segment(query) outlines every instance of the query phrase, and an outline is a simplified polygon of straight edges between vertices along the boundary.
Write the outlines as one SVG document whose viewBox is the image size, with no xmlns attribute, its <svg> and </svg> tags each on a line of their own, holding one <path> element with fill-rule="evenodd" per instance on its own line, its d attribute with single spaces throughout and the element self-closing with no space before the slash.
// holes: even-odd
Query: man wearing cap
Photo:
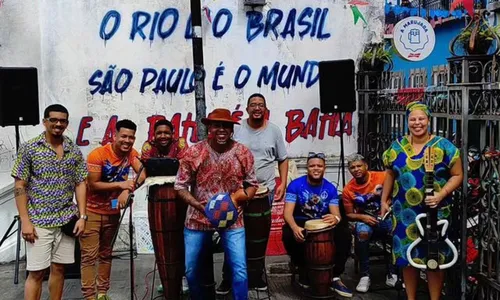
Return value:
<svg viewBox="0 0 500 300">
<path fill-rule="evenodd" d="M 235 129 L 234 139 L 248 147 L 251 151 L 254 157 L 256 174 L 259 186 L 268 188 L 270 202 L 281 200 L 284 194 L 287 185 L 288 165 L 287 153 L 282 133 L 278 126 L 266 119 L 267 110 L 265 97 L 261 94 L 255 93 L 248 98 L 246 110 L 248 114 L 248 119 L 243 120 L 241 126 L 237 126 Z M 228 294 L 230 290 L 230 276 L 225 262 L 223 268 L 223 280 L 217 290 L 217 294 L 222 295 Z M 263 291 L 267 290 L 267 285 L 262 279 L 262 273 L 260 278 L 254 282 L 250 281 L 250 287 Z M 276 187 L 275 178 L 275 167 L 277 161 L 280 180 L 280 184 Z"/>
<path fill-rule="evenodd" d="M 282 237 L 285 248 L 290 256 L 292 263 L 298 268 L 299 274 L 299 284 L 304 288 L 309 287 L 309 280 L 307 274 L 307 268 L 305 260 L 305 245 L 304 226 L 307 221 L 317 219 L 321 219 L 331 226 L 335 226 L 334 231 L 334 242 L 336 246 L 335 265 L 333 269 L 333 277 L 332 288 L 335 292 L 344 297 L 352 297 L 352 292 L 341 282 L 340 275 L 345 271 L 345 264 L 350 252 L 351 244 L 351 234 L 350 230 L 341 216 L 338 193 L 336 187 L 323 177 L 326 170 L 325 154 L 312 152 L 308 154 L 307 165 L 307 174 L 292 181 L 288 186 L 285 197 L 285 201 L 284 218 L 286 223 L 283 227 L 283 235 Z"/>
<path fill-rule="evenodd" d="M 347 218 L 351 221 L 355 222 L 356 251 L 360 261 L 360 269 L 361 277 L 356 289 L 359 292 L 368 292 L 371 283 L 370 279 L 369 260 L 369 243 L 372 238 L 387 238 L 390 234 L 392 230 L 392 223 L 390 218 L 382 220 L 378 218 L 381 207 L 381 197 L 385 176 L 385 172 L 368 171 L 368 166 L 363 156 L 359 154 L 353 154 L 347 158 L 349 171 L 353 177 L 344 188 L 342 198 Z M 394 274 L 391 263 L 389 263 L 389 273 L 386 277 L 386 286 L 394 287 L 397 281 L 397 275 Z"/>
<path fill-rule="evenodd" d="M 207 252 L 211 252 L 212 236 L 216 228 L 212 226 L 205 213 L 205 206 L 212 197 L 220 193 L 231 194 L 231 198 L 236 205 L 253 198 L 257 188 L 257 181 L 255 176 L 253 155 L 248 148 L 232 139 L 234 124 L 239 124 L 231 118 L 230 110 L 217 108 L 201 121 L 208 127 L 209 136 L 207 140 L 202 141 L 187 149 L 181 162 L 175 185 L 179 197 L 190 205 L 187 212 L 184 234 L 185 242 L 185 255 L 186 275 L 188 282 L 191 296 L 193 300 L 206 298 L 202 289 L 203 273 L 214 271 L 202 269 L 201 257 Z M 246 260 L 245 234 L 241 209 L 238 209 L 238 216 L 236 222 L 226 230 L 220 231 L 223 240 L 224 250 L 228 258 L 232 276 L 233 300 L 248 299 L 248 282 Z M 193 195 L 187 189 L 194 184 Z"/>
</svg>

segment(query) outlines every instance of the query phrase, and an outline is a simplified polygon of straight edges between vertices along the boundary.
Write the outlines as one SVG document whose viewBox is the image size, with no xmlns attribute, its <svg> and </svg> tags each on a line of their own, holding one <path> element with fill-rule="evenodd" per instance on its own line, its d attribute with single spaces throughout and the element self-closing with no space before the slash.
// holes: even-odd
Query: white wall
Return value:
<svg viewBox="0 0 500 300">
<path fill-rule="evenodd" d="M 189 90 L 189 80 L 192 73 L 192 40 L 184 38 L 190 12 L 189 1 L 126 0 L 88 1 L 51 0 L 31 1 L 5 0 L 0 8 L 0 66 L 36 66 L 39 71 L 40 110 L 52 103 L 61 103 L 70 110 L 70 125 L 66 134 L 76 140 L 85 155 L 102 142 L 110 118 L 129 118 L 138 123 L 137 150 L 147 137 L 149 128 L 148 118 L 154 115 L 162 115 L 178 124 L 177 132 L 194 142 L 192 122 L 195 118 L 194 93 Z M 271 29 L 266 37 L 265 30 L 252 40 L 247 39 L 247 28 L 255 33 L 255 26 L 249 26 L 247 12 L 252 9 L 243 6 L 243 0 L 204 0 L 203 5 L 207 8 L 202 16 L 206 85 L 207 113 L 217 107 L 225 107 L 233 111 L 240 110 L 244 119 L 246 100 L 251 93 L 260 92 L 267 97 L 272 121 L 281 128 L 287 141 L 288 152 L 291 157 L 303 157 L 310 151 L 322 151 L 331 156 L 338 156 L 340 152 L 337 123 L 330 129 L 330 121 L 319 112 L 319 90 L 317 61 L 352 58 L 357 62 L 366 43 L 381 40 L 383 25 L 383 0 L 370 1 L 370 5 L 358 7 L 369 23 L 365 27 L 361 21 L 354 25 L 352 12 L 346 1 L 332 0 L 305 1 L 301 0 L 274 0 L 264 7 L 254 9 L 263 13 L 263 21 L 255 24 L 265 23 L 268 14 L 272 13 L 271 21 L 283 15 L 282 20 L 276 27 L 278 35 L 294 24 L 294 39 L 289 35 L 276 37 Z M 140 91 L 144 73 L 148 69 L 159 73 L 166 68 L 167 76 L 180 70 L 190 72 L 182 86 L 171 92 L 153 92 L 159 80 Z M 13 128 L 0 128 L 0 188 L 12 182 L 9 174 L 16 149 Z M 308 68 L 303 81 L 290 86 L 263 82 L 259 88 L 259 75 L 266 66 L 271 71 L 274 64 L 279 64 L 276 77 L 284 81 L 292 65 Z M 131 74 L 132 78 L 127 88 L 117 92 L 114 88 L 109 91 L 104 87 L 95 91 L 96 85 L 105 83 L 106 74 L 111 75 L 113 86 L 119 73 Z M 178 16 L 178 22 L 171 35 L 162 39 L 154 29 L 154 38 L 149 40 L 151 25 L 156 19 L 154 13 L 168 15 L 160 31 L 165 32 L 173 25 L 174 16 Z M 114 35 L 105 41 L 100 35 L 101 25 L 106 14 L 120 16 L 120 23 Z M 345 143 L 346 155 L 356 151 L 357 113 L 349 119 Z M 132 40 L 133 14 L 142 16 L 139 21 L 151 15 L 151 21 L 144 27 L 145 41 L 137 34 Z M 245 65 L 252 72 L 248 82 L 239 88 L 235 87 L 235 73 Z M 297 20 L 301 14 L 312 13 L 311 17 L 304 17 L 305 24 L 313 19 L 317 10 L 319 18 L 313 34 Z M 25 141 L 40 132 L 42 127 L 21 127 L 21 140 Z M 116 19 L 112 17 L 103 30 L 109 34 Z M 224 33 L 221 37 L 215 37 L 212 28 L 218 18 L 217 32 Z M 233 18 L 227 32 L 222 32 L 229 15 Z M 127 76 L 122 76 L 118 88 L 125 86 Z M 224 67 L 222 76 L 216 76 L 220 67 Z M 305 30 L 308 34 L 301 38 L 298 33 Z M 294 12 L 297 18 L 295 22 L 286 22 L 293 19 Z M 88 121 L 89 127 L 83 126 L 82 121 Z M 4 230 L 0 223 L 0 235 Z"/>
</svg>

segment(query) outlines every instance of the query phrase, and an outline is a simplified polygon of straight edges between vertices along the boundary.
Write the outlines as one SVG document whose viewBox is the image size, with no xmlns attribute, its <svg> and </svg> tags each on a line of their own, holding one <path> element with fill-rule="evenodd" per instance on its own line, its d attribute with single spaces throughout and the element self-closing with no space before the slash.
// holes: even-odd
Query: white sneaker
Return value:
<svg viewBox="0 0 500 300">
<path fill-rule="evenodd" d="M 182 280 L 182 290 L 183 294 L 188 294 L 189 292 L 189 288 L 187 280 L 185 276 L 184 276 Z"/>
<path fill-rule="evenodd" d="M 369 277 L 368 276 L 364 276 L 363 278 L 362 276 L 356 288 L 357 291 L 362 293 L 366 293 L 369 289 L 371 282 Z"/>
<path fill-rule="evenodd" d="M 386 277 L 386 282 L 385 282 L 387 286 L 391 287 L 395 287 L 396 284 L 398 279 L 397 275 L 393 274 L 391 274 Z"/>
</svg>

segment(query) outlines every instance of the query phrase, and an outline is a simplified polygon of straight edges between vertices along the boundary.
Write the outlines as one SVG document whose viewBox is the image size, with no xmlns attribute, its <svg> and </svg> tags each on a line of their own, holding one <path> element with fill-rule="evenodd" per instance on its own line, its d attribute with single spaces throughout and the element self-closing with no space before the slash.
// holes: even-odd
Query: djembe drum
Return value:
<svg viewBox="0 0 500 300">
<path fill-rule="evenodd" d="M 306 232 L 305 251 L 305 256 L 306 266 L 308 270 L 308 276 L 311 284 L 310 293 L 312 298 L 322 299 L 331 298 L 331 293 L 330 289 L 333 276 L 333 271 L 335 250 L 333 226 L 320 219 L 318 220 L 310 220 L 306 222 L 304 228 Z"/>
<path fill-rule="evenodd" d="M 145 183 L 149 185 L 148 202 L 148 212 L 150 228 L 155 255 L 160 277 L 164 291 L 164 299 L 181 299 L 182 293 L 182 280 L 185 270 L 185 255 L 183 231 L 187 208 L 187 204 L 177 197 L 177 193 L 174 189 L 175 176 L 162 176 L 160 177 L 148 177 Z"/>
<path fill-rule="evenodd" d="M 259 280 L 265 270 L 265 257 L 271 226 L 271 206 L 269 202 L 269 191 L 267 187 L 259 187 L 253 199 L 248 201 L 244 209 L 244 219 L 246 239 L 247 265 L 249 284 L 251 286 Z"/>
</svg>

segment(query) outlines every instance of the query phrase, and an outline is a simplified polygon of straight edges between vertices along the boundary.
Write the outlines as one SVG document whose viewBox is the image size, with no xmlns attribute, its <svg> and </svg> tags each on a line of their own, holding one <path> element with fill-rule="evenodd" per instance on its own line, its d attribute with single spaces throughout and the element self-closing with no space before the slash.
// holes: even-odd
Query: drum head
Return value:
<svg viewBox="0 0 500 300">
<path fill-rule="evenodd" d="M 316 220 L 312 220 L 306 221 L 304 228 L 305 230 L 313 232 L 316 231 L 322 231 L 324 230 L 333 228 L 333 226 L 331 224 L 327 223 L 320 219 L 314 219 Z"/>
<path fill-rule="evenodd" d="M 269 190 L 267 187 L 263 186 L 259 186 L 259 187 L 256 192 L 255 195 L 257 197 L 262 197 L 268 194 Z"/>
</svg>

